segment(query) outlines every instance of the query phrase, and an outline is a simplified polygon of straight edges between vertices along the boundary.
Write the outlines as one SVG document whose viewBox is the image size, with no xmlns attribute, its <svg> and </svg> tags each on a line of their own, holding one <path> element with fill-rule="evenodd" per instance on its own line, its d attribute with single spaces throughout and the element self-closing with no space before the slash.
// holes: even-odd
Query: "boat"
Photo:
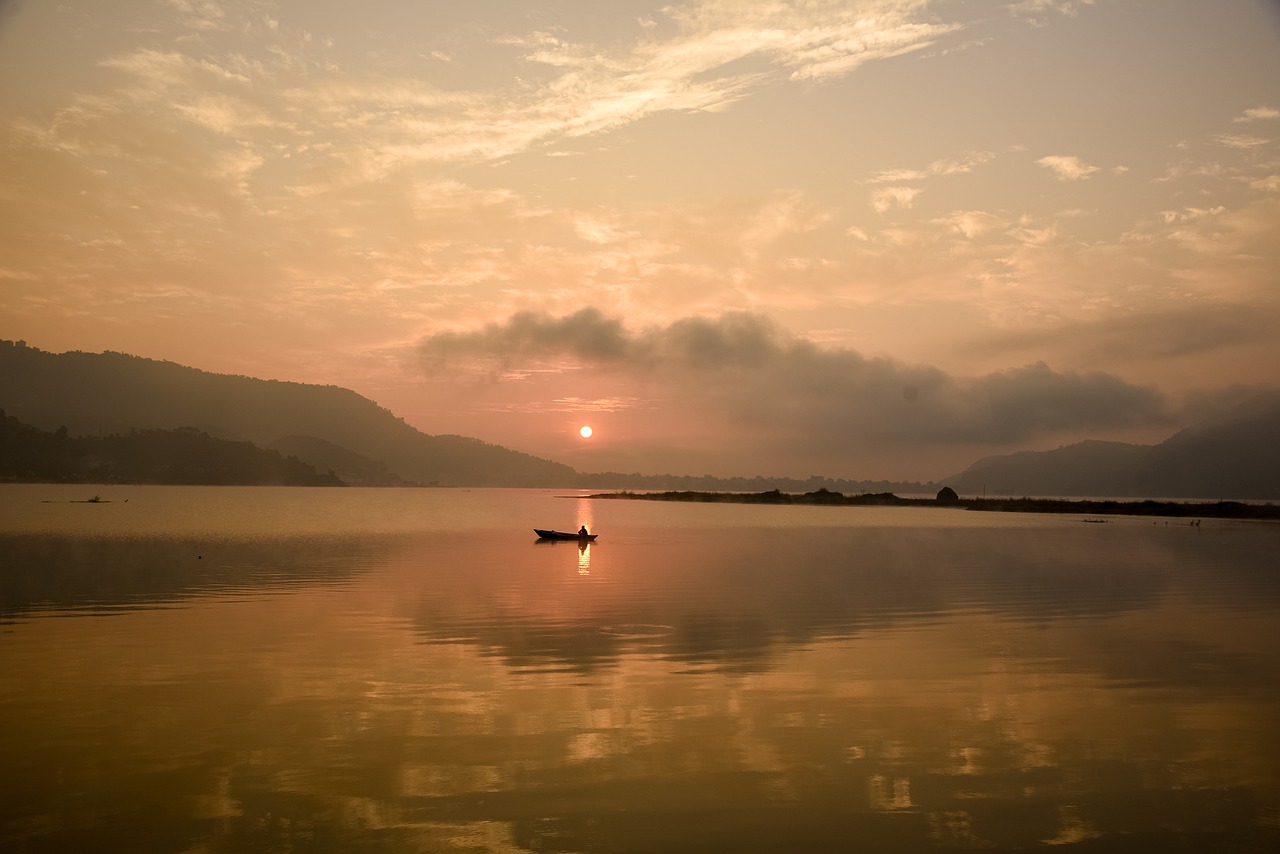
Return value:
<svg viewBox="0 0 1280 854">
<path fill-rule="evenodd" d="M 568 533 L 551 530 L 533 529 L 540 539 L 549 540 L 568 540 L 584 542 L 590 542 L 595 540 L 598 535 L 594 534 L 580 535 L 577 533 Z"/>
</svg>

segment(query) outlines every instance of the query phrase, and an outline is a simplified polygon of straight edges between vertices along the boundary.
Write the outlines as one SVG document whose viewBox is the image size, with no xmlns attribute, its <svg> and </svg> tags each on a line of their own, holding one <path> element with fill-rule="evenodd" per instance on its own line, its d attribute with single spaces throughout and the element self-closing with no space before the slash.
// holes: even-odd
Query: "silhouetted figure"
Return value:
<svg viewBox="0 0 1280 854">
<path fill-rule="evenodd" d="M 584 538 L 588 536 L 588 531 L 585 525 L 583 525 L 578 532 L 578 536 Z"/>
</svg>

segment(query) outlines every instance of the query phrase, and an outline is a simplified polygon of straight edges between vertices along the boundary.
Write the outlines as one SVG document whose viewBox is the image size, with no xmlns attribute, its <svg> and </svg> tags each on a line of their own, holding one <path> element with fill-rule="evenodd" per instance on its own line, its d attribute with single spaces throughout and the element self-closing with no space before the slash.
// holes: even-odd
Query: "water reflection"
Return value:
<svg viewBox="0 0 1280 854">
<path fill-rule="evenodd" d="M 376 538 L 177 539 L 9 538 L 4 541 L 0 730 L 6 773 L 0 781 L 0 849 L 51 851 L 695 851 L 1023 849 L 1044 844 L 1076 844 L 1103 851 L 1192 850 L 1265 851 L 1280 843 L 1280 747 L 1273 724 L 1280 707 L 1280 583 L 1270 563 L 1278 538 L 1262 529 L 1196 531 L 1082 525 L 1023 530 L 810 529 L 800 538 L 785 531 L 616 529 L 596 547 L 438 533 Z M 78 620 L 43 616 L 78 609 Z"/>
<path fill-rule="evenodd" d="M 1178 589 L 1212 585 L 1214 598 L 1235 596 L 1238 604 L 1273 608 L 1280 600 L 1280 583 L 1235 554 L 1227 540 L 1169 554 L 1157 537 L 1119 538 L 1080 537 L 1074 530 L 1003 532 L 997 539 L 982 531 L 917 532 L 905 543 L 892 532 L 846 530 L 799 538 L 739 531 L 687 540 L 651 541 L 611 540 L 607 547 L 578 549 L 576 574 L 566 575 L 568 543 L 506 555 L 486 572 L 445 570 L 431 575 L 432 584 L 404 596 L 408 620 L 427 642 L 466 643 L 516 666 L 561 666 L 584 671 L 614 663 L 623 655 L 636 651 L 696 666 L 746 671 L 767 667 L 779 648 L 902 626 L 932 625 L 951 615 L 978 612 L 995 619 L 1028 620 L 1047 627 L 1064 618 L 1102 619 L 1155 607 Z M 1167 666 L 1155 658 L 1141 659 L 1142 646 L 1130 646 L 1128 655 L 1113 668 L 1128 678 L 1146 678 Z M 1219 666 L 1221 655 L 1204 650 L 1199 678 L 1209 681 L 1240 668 Z M 436 543 L 416 560 L 447 567 L 455 560 L 448 543 Z M 616 629 L 631 625 L 667 625 L 666 633 L 636 638 Z"/>
<path fill-rule="evenodd" d="M 348 583 L 352 576 L 397 548 L 395 537 L 320 536 L 268 538 L 154 537 L 82 537 L 0 533 L 0 622 L 26 614 L 50 612 L 114 613 L 206 595 L 257 595 L 274 588 Z"/>
</svg>

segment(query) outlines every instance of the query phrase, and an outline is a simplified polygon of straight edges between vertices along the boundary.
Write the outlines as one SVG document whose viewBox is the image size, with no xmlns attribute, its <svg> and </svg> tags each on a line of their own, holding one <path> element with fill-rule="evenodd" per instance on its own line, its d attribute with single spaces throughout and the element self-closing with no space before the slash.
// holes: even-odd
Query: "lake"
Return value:
<svg viewBox="0 0 1280 854">
<path fill-rule="evenodd" d="M 1083 525 L 1083 516 L 983 513 L 941 508 L 789 507 L 600 500 L 537 490 L 329 489 L 0 485 L 0 850 L 19 852 L 695 852 L 1017 850 L 1058 844 L 1084 851 L 1280 851 L 1280 524 L 1123 518 Z M 601 535 L 594 545 L 535 542 L 533 527 L 575 530 L 582 523 Z"/>
</svg>

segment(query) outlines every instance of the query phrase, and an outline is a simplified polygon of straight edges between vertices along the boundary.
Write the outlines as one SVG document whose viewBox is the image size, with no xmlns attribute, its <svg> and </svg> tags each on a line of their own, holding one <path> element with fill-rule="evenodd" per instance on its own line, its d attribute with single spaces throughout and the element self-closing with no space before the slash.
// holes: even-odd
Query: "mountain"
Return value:
<svg viewBox="0 0 1280 854">
<path fill-rule="evenodd" d="M 384 470 L 386 483 L 401 480 L 425 484 L 484 486 L 565 486 L 573 484 L 579 475 L 568 466 L 462 436 L 423 434 L 377 404 L 347 389 L 209 373 L 194 368 L 117 353 L 48 353 L 19 342 L 0 341 L 0 408 L 23 423 L 51 432 L 63 427 L 72 436 L 124 434 L 132 430 L 192 428 L 220 439 L 251 442 L 266 449 L 279 441 L 284 451 L 325 472 L 331 468 L 342 478 L 337 458 L 373 474 Z"/>
<path fill-rule="evenodd" d="M 1087 441 L 1045 452 L 1026 452 L 984 458 L 946 482 L 961 493 L 997 495 L 1231 499 L 1270 500 L 1280 496 L 1280 394 L 1261 395 L 1213 418 L 1194 425 L 1153 446 L 1096 441 Z"/>
<path fill-rule="evenodd" d="M 1028 451 L 979 459 L 965 471 L 944 481 L 962 494 L 1061 496 L 1133 496 L 1128 490 L 1141 461 L 1151 447 L 1115 442 L 1090 440 L 1044 452 Z"/>
<path fill-rule="evenodd" d="M 1202 422 L 1178 433 L 1152 449 L 1137 474 L 1137 484 L 1144 495 L 1176 495 L 1190 497 L 1267 499 L 1280 497 L 1280 393 L 1254 398 L 1217 417 Z"/>
<path fill-rule="evenodd" d="M 51 433 L 105 437 L 145 431 L 190 431 L 179 437 L 151 436 L 155 442 L 194 444 L 208 439 L 248 443 L 335 475 L 353 486 L 427 485 L 727 490 L 760 492 L 775 488 L 790 492 L 828 488 L 847 493 L 874 491 L 932 492 L 945 483 L 963 494 L 1280 500 L 1280 394 L 1263 396 L 1183 431 L 1154 446 L 1090 440 L 1050 451 L 987 457 L 956 476 L 933 484 L 872 484 L 812 477 L 805 481 L 782 478 L 727 478 L 609 473 L 583 474 L 565 465 L 462 436 L 423 434 L 377 404 L 347 389 L 209 373 L 181 365 L 117 353 L 48 353 L 19 342 L 0 341 L 0 410 L 21 423 Z"/>
</svg>

